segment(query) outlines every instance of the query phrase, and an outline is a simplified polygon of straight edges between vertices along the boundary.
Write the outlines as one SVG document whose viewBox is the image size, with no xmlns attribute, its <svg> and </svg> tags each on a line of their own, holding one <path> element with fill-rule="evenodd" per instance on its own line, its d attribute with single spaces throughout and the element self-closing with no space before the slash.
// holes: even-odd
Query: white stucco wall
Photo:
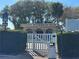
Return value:
<svg viewBox="0 0 79 59">
<path fill-rule="evenodd" d="M 79 19 L 66 19 L 65 23 L 66 21 L 65 25 L 66 31 L 79 31 Z"/>
</svg>

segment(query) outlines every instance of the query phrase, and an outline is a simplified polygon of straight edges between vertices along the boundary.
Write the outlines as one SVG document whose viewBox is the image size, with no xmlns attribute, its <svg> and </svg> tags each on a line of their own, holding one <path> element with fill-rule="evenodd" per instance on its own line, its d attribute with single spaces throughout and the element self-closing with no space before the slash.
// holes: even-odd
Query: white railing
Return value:
<svg viewBox="0 0 79 59">
<path fill-rule="evenodd" d="M 47 34 L 34 34 L 30 33 L 32 34 L 27 34 L 27 48 L 25 49 L 29 50 L 33 50 L 41 52 L 39 51 L 41 51 L 45 53 L 46 52 L 48 52 L 48 46 L 49 42 L 54 42 L 55 44 L 56 40 L 56 37 L 57 39 L 56 34 L 57 33 Z"/>
</svg>

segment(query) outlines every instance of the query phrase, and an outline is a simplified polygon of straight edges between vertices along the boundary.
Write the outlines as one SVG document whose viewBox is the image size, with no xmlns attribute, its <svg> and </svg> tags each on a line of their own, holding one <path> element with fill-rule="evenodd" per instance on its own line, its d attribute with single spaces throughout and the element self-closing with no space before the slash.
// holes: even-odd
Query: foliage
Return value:
<svg viewBox="0 0 79 59">
<path fill-rule="evenodd" d="M 57 39 L 58 37 L 57 43 L 58 41 L 58 46 L 59 56 L 60 54 L 62 58 L 65 57 L 72 59 L 74 57 L 78 57 L 79 55 L 79 51 L 78 53 L 79 47 L 78 48 L 79 44 L 79 32 L 67 32 L 69 33 L 65 33 L 61 35 L 62 34 L 58 34 Z M 61 54 L 62 52 L 62 56 Z"/>
<path fill-rule="evenodd" d="M 52 10 L 52 16 L 58 18 L 60 18 L 63 14 L 63 5 L 61 3 L 57 2 L 55 4 L 54 2 L 51 6 Z"/>
<path fill-rule="evenodd" d="M 1 33 L 0 36 L 1 37 L 3 38 L 0 38 L 0 44 L 1 42 L 0 49 L 0 53 L 6 54 L 10 54 L 8 55 L 12 54 L 16 54 L 23 53 L 25 50 L 27 41 L 26 37 L 27 38 L 25 33 L 17 32 L 3 31 L 0 32 Z M 16 37 L 17 37 L 17 38 L 16 39 Z"/>
<path fill-rule="evenodd" d="M 42 19 L 42 17 L 44 13 L 44 11 L 46 7 L 45 7 L 46 6 L 45 3 L 41 2 L 41 1 L 19 1 L 19 2 L 17 2 L 17 3 L 11 6 L 11 11 L 10 14 L 13 16 L 14 14 L 15 16 L 20 18 L 20 20 L 23 20 L 23 22 L 20 23 L 24 23 L 25 21 L 26 23 L 30 23 L 31 18 L 34 18 L 35 22 L 36 22 L 36 20 L 39 21 L 39 18 Z M 34 21 L 32 20 L 34 22 Z M 38 19 L 38 20 L 37 19 Z M 42 21 L 42 20 L 41 21 Z"/>
<path fill-rule="evenodd" d="M 60 3 L 47 3 L 43 1 L 36 1 L 26 0 L 24 1 L 20 1 L 16 3 L 9 7 L 5 7 L 3 10 L 6 10 L 6 8 L 8 9 L 10 17 L 9 18 L 10 21 L 14 24 L 15 28 L 16 29 L 20 28 L 20 24 L 31 23 L 53 23 L 57 20 L 56 19 L 55 17 L 60 18 L 62 16 L 63 12 L 63 5 Z"/>
</svg>

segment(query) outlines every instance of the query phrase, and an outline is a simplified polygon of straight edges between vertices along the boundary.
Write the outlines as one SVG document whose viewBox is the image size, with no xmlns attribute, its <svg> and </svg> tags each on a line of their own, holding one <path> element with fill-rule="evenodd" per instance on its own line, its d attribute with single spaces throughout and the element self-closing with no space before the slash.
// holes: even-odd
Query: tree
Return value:
<svg viewBox="0 0 79 59">
<path fill-rule="evenodd" d="M 67 7 L 65 8 L 64 9 L 63 17 L 64 19 L 67 18 L 72 18 L 70 19 L 74 18 L 73 19 L 79 18 L 79 7 L 71 8 L 73 7 Z"/>
<path fill-rule="evenodd" d="M 43 16 L 45 13 L 45 9 L 46 11 L 47 7 L 46 3 L 39 1 L 35 1 L 34 4 L 33 13 L 34 11 L 33 15 L 35 18 L 35 23 L 43 23 Z"/>
<path fill-rule="evenodd" d="M 10 7 L 9 12 L 11 17 L 8 19 L 14 24 L 15 28 L 16 29 L 20 28 L 20 24 L 25 23 L 29 23 L 31 21 L 29 21 L 31 17 L 31 14 L 33 6 L 33 2 L 29 1 L 20 1 L 16 3 L 11 6 Z M 28 19 L 29 19 L 29 20 L 28 21 Z"/>
<path fill-rule="evenodd" d="M 1 9 L 0 16 L 2 19 L 3 15 L 3 14 L 5 11 L 8 12 L 8 20 L 9 20 L 14 24 L 15 28 L 18 28 L 19 27 L 18 23 L 16 19 L 16 17 L 10 16 L 10 6 L 6 5 L 3 9 L 2 11 Z"/>
<path fill-rule="evenodd" d="M 63 5 L 61 3 L 57 2 L 58 3 L 53 3 L 51 7 L 52 9 L 52 15 L 53 17 L 60 18 L 63 14 Z"/>
<path fill-rule="evenodd" d="M 62 34 L 62 32 L 61 28 L 59 24 L 59 20 L 63 14 L 63 5 L 61 3 L 57 2 L 55 4 L 54 2 L 51 6 L 52 13 L 51 11 L 53 18 L 56 18 L 54 19 L 58 22 L 56 24 L 58 28 L 58 31 L 60 28 L 61 32 Z"/>
<path fill-rule="evenodd" d="M 31 20 L 33 24 L 34 23 L 42 23 L 43 21 L 43 15 L 45 12 L 46 7 L 47 9 L 46 4 L 44 1 L 32 1 L 27 0 L 23 1 L 20 1 L 16 3 L 10 7 L 10 16 L 14 17 L 13 18 L 12 20 L 14 24 L 16 20 L 17 24 L 19 24 L 19 25 L 23 23 L 30 23 Z M 13 19 L 16 18 L 15 20 Z M 17 21 L 17 19 L 18 19 L 18 20 Z M 16 26 L 16 25 L 15 24 L 15 26 Z"/>
<path fill-rule="evenodd" d="M 51 10 L 53 11 L 51 11 L 53 18 L 57 19 L 57 26 L 59 21 L 58 19 L 60 19 L 63 14 L 63 5 L 61 3 L 57 2 L 55 4 L 54 2 L 51 6 Z"/>
<path fill-rule="evenodd" d="M 57 19 L 61 17 L 63 13 L 63 5 L 60 3 L 52 3 L 51 5 L 47 5 L 49 4 L 44 2 L 45 1 L 36 1 L 26 0 L 24 1 L 20 1 L 14 4 L 7 9 L 9 9 L 9 13 L 11 17 L 8 19 L 14 24 L 15 28 L 16 29 L 20 27 L 20 24 L 26 23 L 30 23 L 31 20 L 33 24 L 34 23 L 43 23 L 44 22 L 44 18 L 45 18 L 45 22 L 53 22 L 49 20 L 53 18 L 51 18 L 52 15 L 54 19 L 55 18 L 57 18 Z"/>
</svg>

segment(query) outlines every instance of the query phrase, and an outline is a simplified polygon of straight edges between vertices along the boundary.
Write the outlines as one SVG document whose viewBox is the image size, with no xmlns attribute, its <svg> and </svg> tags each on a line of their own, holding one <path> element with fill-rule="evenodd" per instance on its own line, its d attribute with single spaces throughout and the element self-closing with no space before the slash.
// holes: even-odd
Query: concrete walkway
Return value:
<svg viewBox="0 0 79 59">
<path fill-rule="evenodd" d="M 24 53 L 26 54 L 22 54 L 12 55 L 4 55 L 0 54 L 0 59 L 33 59 L 33 57 L 28 53 Z"/>
<path fill-rule="evenodd" d="M 49 59 L 46 57 L 35 56 L 32 58 L 31 56 L 27 56 L 27 57 L 24 55 L 0 55 L 0 59 Z"/>
<path fill-rule="evenodd" d="M 46 57 L 35 56 L 32 58 L 37 59 L 49 59 Z"/>
</svg>

